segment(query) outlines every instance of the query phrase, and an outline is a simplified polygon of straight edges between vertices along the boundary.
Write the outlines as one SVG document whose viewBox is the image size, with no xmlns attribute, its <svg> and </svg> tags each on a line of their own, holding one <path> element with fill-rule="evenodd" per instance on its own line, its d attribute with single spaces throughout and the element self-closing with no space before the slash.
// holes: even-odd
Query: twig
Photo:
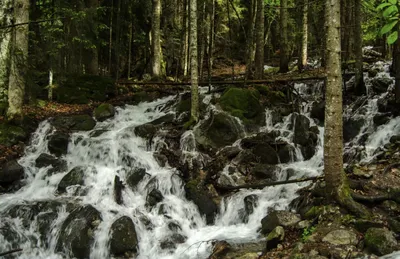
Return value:
<svg viewBox="0 0 400 259">
<path fill-rule="evenodd" d="M 0 256 L 3 256 L 8 255 L 13 253 L 22 251 L 24 249 L 19 249 L 21 248 L 17 249 L 14 249 L 6 252 L 0 253 Z"/>
</svg>

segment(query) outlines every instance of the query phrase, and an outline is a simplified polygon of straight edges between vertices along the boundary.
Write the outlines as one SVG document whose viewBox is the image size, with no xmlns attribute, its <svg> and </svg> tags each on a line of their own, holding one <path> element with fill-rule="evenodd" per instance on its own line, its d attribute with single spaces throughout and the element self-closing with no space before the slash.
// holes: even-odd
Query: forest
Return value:
<svg viewBox="0 0 400 259">
<path fill-rule="evenodd" d="M 400 258 L 400 0 L 45 0 L 0 0 L 0 258 L 78 258 L 249 259 L 285 258 L 300 259 Z"/>
</svg>

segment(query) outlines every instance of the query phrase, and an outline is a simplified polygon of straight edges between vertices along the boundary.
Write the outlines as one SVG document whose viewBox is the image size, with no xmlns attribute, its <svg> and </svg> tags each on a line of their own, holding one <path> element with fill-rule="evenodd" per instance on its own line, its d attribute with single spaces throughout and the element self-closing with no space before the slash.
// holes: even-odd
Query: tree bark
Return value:
<svg viewBox="0 0 400 259">
<path fill-rule="evenodd" d="M 253 63 L 254 41 L 254 37 L 255 17 L 256 17 L 255 12 L 256 0 L 251 0 L 250 3 L 249 9 L 248 30 L 247 39 L 246 46 L 247 44 L 246 59 L 246 69 L 245 80 L 246 80 L 252 77 Z"/>
<path fill-rule="evenodd" d="M 10 62 L 11 60 L 10 56 L 11 52 L 10 53 L 11 47 L 11 33 L 7 30 L 0 30 L 0 102 L 7 102 L 7 96 L 8 86 Z M 10 14 L 10 11 L 12 7 L 12 0 L 4 0 L 0 6 L 0 17 L 2 17 L 0 20 L 0 26 L 2 27 L 11 26 L 12 18 Z"/>
<path fill-rule="evenodd" d="M 354 49 L 356 59 L 355 66 L 355 85 L 356 93 L 361 95 L 366 93 L 366 89 L 364 84 L 363 69 L 363 51 L 362 53 L 363 41 L 362 30 L 361 25 L 362 27 L 361 19 L 362 21 L 361 14 L 362 16 L 361 4 L 361 0 L 354 0 L 355 4 L 355 30 L 354 41 L 355 51 Z"/>
<path fill-rule="evenodd" d="M 208 49 L 208 66 L 207 64 L 208 70 L 208 74 L 209 88 L 209 92 L 211 88 L 211 77 L 213 62 L 213 55 L 214 33 L 214 29 L 215 23 L 214 25 L 215 7 L 215 0 L 210 0 L 209 7 L 210 8 L 209 15 L 209 30 Z"/>
<path fill-rule="evenodd" d="M 198 81 L 198 53 L 197 46 L 198 42 L 197 35 L 197 0 L 191 0 L 190 3 L 190 56 L 191 78 L 191 120 L 198 123 L 199 117 L 199 104 Z"/>
<path fill-rule="evenodd" d="M 256 40 L 255 73 L 255 78 L 257 79 L 261 79 L 263 78 L 264 68 L 264 21 L 265 23 L 264 14 L 264 0 L 257 0 L 257 16 L 256 21 L 257 19 L 256 26 Z"/>
<path fill-rule="evenodd" d="M 24 100 L 26 72 L 27 70 L 28 44 L 28 39 L 29 25 L 21 25 L 12 29 L 11 63 L 9 80 L 8 97 L 8 101 L 9 105 L 7 115 L 8 120 L 20 120 L 22 117 L 22 108 Z M 29 0 L 14 0 L 14 23 L 25 23 L 29 21 Z"/>
<path fill-rule="evenodd" d="M 151 31 L 152 49 L 152 76 L 155 78 L 159 78 L 161 75 L 161 59 L 162 61 L 161 52 L 161 35 L 160 31 L 161 9 L 161 0 L 153 0 L 152 15 L 152 27 Z"/>
<path fill-rule="evenodd" d="M 399 36 L 397 40 L 394 44 L 393 49 L 393 57 L 392 66 L 394 71 L 395 79 L 395 99 L 397 104 L 399 104 L 400 102 L 400 26 L 396 24 L 396 28 L 399 32 Z"/>
<path fill-rule="evenodd" d="M 280 52 L 280 68 L 279 72 L 281 73 L 285 73 L 289 71 L 288 44 L 288 15 L 287 4 L 287 0 L 281 0 L 280 5 L 280 24 L 281 32 L 280 47 L 281 45 Z"/>
<path fill-rule="evenodd" d="M 302 21 L 302 32 L 301 45 L 300 58 L 298 62 L 298 66 L 300 71 L 304 69 L 307 65 L 308 51 L 308 0 L 303 0 L 303 5 L 302 14 L 303 12 Z"/>
<path fill-rule="evenodd" d="M 190 0 L 184 0 L 183 3 L 183 8 L 182 27 L 183 29 L 181 47 L 182 45 L 181 56 L 181 68 L 184 76 L 187 76 L 188 72 L 188 52 L 189 46 L 188 48 L 189 40 L 189 25 L 188 16 L 189 8 L 188 1 Z"/>
<path fill-rule="evenodd" d="M 326 9 L 327 13 L 326 18 L 327 31 L 326 42 L 326 71 L 327 75 L 326 86 L 325 130 L 324 133 L 324 169 L 327 194 L 334 200 L 354 213 L 360 216 L 365 216 L 369 214 L 366 209 L 352 199 L 350 190 L 343 167 L 343 124 L 342 89 L 341 59 L 340 55 L 341 51 L 340 22 L 340 1 L 336 0 L 326 0 Z"/>
</svg>

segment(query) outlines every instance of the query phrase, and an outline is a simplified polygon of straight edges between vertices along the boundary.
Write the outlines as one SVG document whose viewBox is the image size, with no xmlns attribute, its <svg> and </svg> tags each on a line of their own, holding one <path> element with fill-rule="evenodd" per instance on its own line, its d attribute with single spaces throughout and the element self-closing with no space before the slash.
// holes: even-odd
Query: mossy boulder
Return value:
<svg viewBox="0 0 400 259">
<path fill-rule="evenodd" d="M 277 227 L 278 226 L 287 227 L 294 226 L 299 222 L 301 221 L 301 218 L 296 214 L 286 211 L 273 211 L 265 217 L 263 218 L 261 222 L 262 226 L 262 232 L 263 234 L 267 234 Z"/>
<path fill-rule="evenodd" d="M 246 124 L 261 124 L 264 120 L 264 110 L 260 102 L 260 94 L 257 90 L 253 89 L 230 88 L 220 97 L 219 103 L 222 109 L 239 118 Z"/>
<path fill-rule="evenodd" d="M 0 185 L 6 185 L 11 184 L 23 178 L 24 174 L 24 169 L 18 162 L 14 160 L 14 161 L 7 162 L 0 171 Z"/>
<path fill-rule="evenodd" d="M 234 143 L 238 139 L 244 136 L 244 131 L 242 127 L 238 121 L 234 118 L 225 113 L 215 113 L 211 112 L 209 118 L 203 122 L 200 126 L 196 128 L 194 132 L 196 140 L 200 145 L 207 149 L 218 149 Z"/>
<path fill-rule="evenodd" d="M 135 253 L 137 252 L 138 242 L 137 236 L 134 223 L 133 224 L 132 219 L 126 216 L 123 216 L 115 221 L 112 225 L 110 231 L 110 237 L 111 235 L 110 244 L 110 251 L 112 255 L 118 256 L 122 256 L 126 254 Z"/>
<path fill-rule="evenodd" d="M 115 114 L 115 109 L 113 105 L 105 103 L 104 103 L 100 105 L 94 110 L 94 116 L 97 121 L 103 121 L 107 119 L 112 118 Z"/>
<path fill-rule="evenodd" d="M 82 207 L 75 209 L 66 219 L 62 225 L 60 233 L 57 241 L 56 250 L 58 252 L 64 252 L 68 257 L 73 258 L 83 259 L 90 258 L 91 247 L 94 241 L 94 234 L 96 229 L 98 225 L 102 220 L 101 213 L 94 208 L 92 205 L 87 205 Z"/>
<path fill-rule="evenodd" d="M 392 232 L 385 228 L 372 228 L 368 229 L 365 235 L 365 245 L 367 249 L 368 249 L 373 253 L 379 256 L 385 255 L 391 253 L 397 249 L 397 242 L 394 236 L 393 232 Z"/>
<path fill-rule="evenodd" d="M 277 247 L 277 245 L 283 241 L 285 236 L 285 232 L 283 227 L 281 226 L 277 226 L 269 233 L 266 239 L 267 239 L 267 243 L 266 247 L 268 251 L 269 250 Z"/>
<path fill-rule="evenodd" d="M 69 135 L 65 133 L 59 132 L 57 132 L 55 133 L 49 137 L 48 144 L 48 149 L 50 153 L 58 157 L 67 154 L 68 148 L 69 139 Z"/>
<path fill-rule="evenodd" d="M 62 130 L 83 131 L 87 131 L 91 130 L 95 127 L 96 123 L 96 122 L 91 116 L 87 115 L 73 115 L 71 116 L 61 116 L 54 118 L 51 122 L 52 125 L 58 129 Z"/>
<path fill-rule="evenodd" d="M 16 126 L 4 123 L 0 123 L 0 145 L 11 146 L 17 144 L 21 141 L 25 141 L 27 139 L 28 135 L 23 128 Z"/>
</svg>

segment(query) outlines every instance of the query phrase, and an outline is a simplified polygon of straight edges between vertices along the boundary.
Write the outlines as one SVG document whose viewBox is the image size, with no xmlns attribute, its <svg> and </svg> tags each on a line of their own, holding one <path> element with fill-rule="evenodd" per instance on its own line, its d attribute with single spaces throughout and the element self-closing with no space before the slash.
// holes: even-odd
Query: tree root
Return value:
<svg viewBox="0 0 400 259">
<path fill-rule="evenodd" d="M 365 196 L 354 192 L 350 195 L 354 198 L 353 199 L 361 202 L 372 203 L 382 202 L 387 200 L 391 200 L 400 203 L 400 190 L 398 189 L 390 189 L 385 193 L 381 194 L 372 196 Z"/>
</svg>

